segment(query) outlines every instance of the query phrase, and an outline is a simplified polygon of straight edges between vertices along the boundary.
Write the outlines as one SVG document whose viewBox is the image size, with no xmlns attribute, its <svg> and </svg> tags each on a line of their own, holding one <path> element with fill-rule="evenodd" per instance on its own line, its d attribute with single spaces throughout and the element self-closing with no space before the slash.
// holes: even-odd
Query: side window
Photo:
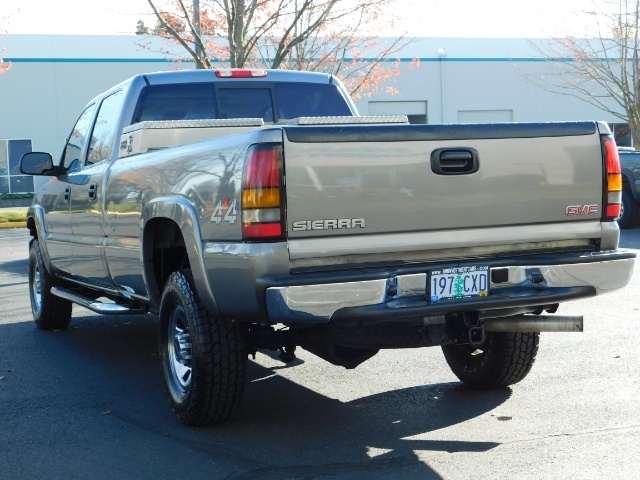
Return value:
<svg viewBox="0 0 640 480">
<path fill-rule="evenodd" d="M 105 98 L 100 106 L 93 130 L 89 150 L 89 154 L 87 160 L 87 166 L 108 159 L 117 134 L 116 129 L 118 121 L 120 109 L 123 97 L 123 92 L 119 91 Z"/>
<path fill-rule="evenodd" d="M 212 84 L 175 84 L 144 87 L 133 118 L 133 123 L 146 121 L 183 120 L 206 119 L 215 119 L 217 116 L 214 90 Z"/>
<path fill-rule="evenodd" d="M 64 150 L 61 161 L 61 165 L 68 169 L 75 161 L 79 166 L 82 162 L 80 156 L 87 139 L 91 119 L 95 110 L 95 104 L 92 104 L 85 109 L 76 123 L 70 135 Z"/>
</svg>

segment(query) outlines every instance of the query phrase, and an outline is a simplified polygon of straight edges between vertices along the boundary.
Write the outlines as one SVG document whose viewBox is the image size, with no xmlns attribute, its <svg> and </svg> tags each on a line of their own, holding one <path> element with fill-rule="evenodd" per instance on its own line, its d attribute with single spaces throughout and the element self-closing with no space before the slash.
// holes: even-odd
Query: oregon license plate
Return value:
<svg viewBox="0 0 640 480">
<path fill-rule="evenodd" d="M 470 297 L 487 296 L 489 292 L 489 270 L 488 266 L 471 266 L 469 267 L 459 267 L 447 268 L 436 270 L 430 270 L 429 279 L 430 279 L 428 296 L 431 302 L 436 302 L 448 299 L 458 299 Z"/>
</svg>

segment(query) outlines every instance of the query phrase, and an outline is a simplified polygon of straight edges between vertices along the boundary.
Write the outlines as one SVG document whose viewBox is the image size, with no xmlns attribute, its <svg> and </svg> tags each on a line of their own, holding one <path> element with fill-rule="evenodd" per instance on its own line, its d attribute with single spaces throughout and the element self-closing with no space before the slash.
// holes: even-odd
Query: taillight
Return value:
<svg viewBox="0 0 640 480">
<path fill-rule="evenodd" d="M 266 77 L 268 73 L 264 70 L 258 69 L 219 69 L 215 71 L 215 75 L 219 78 L 255 78 Z"/>
<path fill-rule="evenodd" d="M 242 225 L 243 239 L 248 241 L 265 240 L 284 240 L 285 232 L 282 149 L 279 144 L 258 144 L 250 147 L 245 161 L 242 184 Z"/>
<path fill-rule="evenodd" d="M 604 197 L 603 221 L 612 221 L 619 217 L 621 212 L 622 179 L 620 161 L 615 141 L 612 135 L 603 135 L 602 139 L 604 150 L 604 160 L 606 171 L 606 183 Z"/>
</svg>

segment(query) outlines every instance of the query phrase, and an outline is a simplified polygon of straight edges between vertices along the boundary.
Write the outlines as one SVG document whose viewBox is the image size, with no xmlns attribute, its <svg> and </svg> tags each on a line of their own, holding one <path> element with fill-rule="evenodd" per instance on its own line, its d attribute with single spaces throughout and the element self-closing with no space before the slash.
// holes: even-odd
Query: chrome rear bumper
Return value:
<svg viewBox="0 0 640 480">
<path fill-rule="evenodd" d="M 342 319 L 352 316 L 360 318 L 369 314 L 395 316 L 444 314 L 459 311 L 479 311 L 556 303 L 607 293 L 624 287 L 629 281 L 634 270 L 635 254 L 612 252 L 580 257 L 580 261 L 560 264 L 536 265 L 490 266 L 490 278 L 494 278 L 493 271 L 502 270 L 499 283 L 491 280 L 490 293 L 488 297 L 429 303 L 426 293 L 428 273 L 414 273 L 369 280 L 269 287 L 266 291 L 267 309 L 270 321 L 286 323 L 325 323 L 338 316 Z M 480 260 L 478 264 L 487 263 Z"/>
</svg>

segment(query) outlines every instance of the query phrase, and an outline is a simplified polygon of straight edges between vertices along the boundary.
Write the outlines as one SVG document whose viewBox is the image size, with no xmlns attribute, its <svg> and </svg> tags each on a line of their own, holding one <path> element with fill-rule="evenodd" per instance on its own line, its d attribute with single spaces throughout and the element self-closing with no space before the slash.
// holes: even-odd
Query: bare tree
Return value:
<svg viewBox="0 0 640 480">
<path fill-rule="evenodd" d="M 148 0 L 158 23 L 153 33 L 177 42 L 186 50 L 186 58 L 194 61 L 197 68 L 212 68 L 216 66 L 278 68 L 323 71 L 337 75 L 343 79 L 352 93 L 358 95 L 366 91 L 370 93 L 377 90 L 383 81 L 399 74 L 398 64 L 386 61 L 410 41 L 404 37 L 383 41 L 374 36 L 362 33 L 371 29 L 373 23 L 380 21 L 383 7 L 389 6 L 393 0 L 198 0 L 189 5 L 183 0 L 172 0 L 160 9 L 158 0 Z M 200 21 L 194 21 L 194 5 L 196 17 Z"/>
<path fill-rule="evenodd" d="M 629 124 L 635 148 L 640 150 L 640 58 L 637 53 L 640 43 L 640 0 L 603 0 L 593 2 L 593 10 L 589 13 L 596 18 L 598 27 L 598 38 L 580 38 L 572 37 L 558 38 L 546 43 L 531 43 L 546 60 L 551 70 L 541 85 L 549 91 L 572 96 L 595 106 Z"/>
<path fill-rule="evenodd" d="M 10 69 L 12 65 L 11 62 L 5 62 L 1 56 L 0 58 L 0 74 L 4 73 Z M 3 31 L 1 25 L 0 27 L 0 38 L 6 34 L 7 33 Z M 1 50 L 0 48 L 0 53 L 4 52 L 5 50 L 3 47 Z"/>
</svg>

